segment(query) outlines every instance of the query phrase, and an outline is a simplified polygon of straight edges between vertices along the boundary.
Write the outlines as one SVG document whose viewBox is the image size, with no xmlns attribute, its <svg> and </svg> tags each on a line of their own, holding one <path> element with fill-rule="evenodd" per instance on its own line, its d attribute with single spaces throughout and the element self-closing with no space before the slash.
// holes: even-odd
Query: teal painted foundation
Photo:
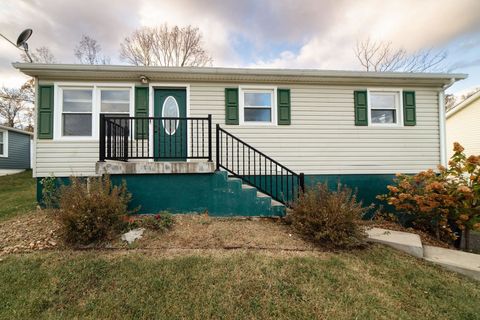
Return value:
<svg viewBox="0 0 480 320">
<path fill-rule="evenodd" d="M 133 195 L 129 208 L 134 209 L 139 208 L 138 213 L 143 214 L 156 213 L 160 211 L 167 210 L 173 213 L 198 213 L 207 211 L 211 216 L 285 216 L 285 207 L 271 207 L 270 198 L 257 197 L 257 189 L 243 189 L 241 180 L 235 179 L 228 179 L 227 172 L 216 172 L 211 174 L 189 174 L 155 175 L 114 175 L 110 177 L 113 183 L 118 185 L 125 181 L 128 191 Z M 42 188 L 41 179 L 37 179 L 37 202 L 42 204 Z M 58 185 L 68 184 L 69 178 L 58 178 Z"/>
<path fill-rule="evenodd" d="M 42 192 L 43 188 L 42 182 L 43 178 L 36 178 L 36 199 L 38 204 L 43 208 L 45 204 L 44 204 Z M 56 186 L 57 190 L 63 185 L 69 185 L 70 183 L 70 178 L 64 177 L 57 177 L 56 180 Z"/>
<path fill-rule="evenodd" d="M 387 211 L 393 211 L 393 208 L 389 207 L 386 203 L 376 199 L 377 196 L 388 192 L 387 186 L 392 184 L 395 177 L 395 174 L 351 174 L 345 175 L 340 174 L 336 175 L 305 175 L 305 187 L 313 186 L 318 183 L 327 183 L 332 190 L 337 189 L 337 184 L 340 183 L 352 189 L 357 195 L 357 200 L 362 201 L 364 206 L 368 206 L 373 203 L 376 206 L 369 212 L 365 218 L 370 219 L 374 214 L 375 209 L 382 205 Z"/>
<path fill-rule="evenodd" d="M 228 180 L 226 172 L 218 172 L 211 174 L 187 174 L 165 175 L 111 175 L 112 182 L 118 184 L 124 180 L 132 197 L 131 208 L 140 207 L 139 213 L 154 213 L 165 210 L 175 213 L 207 212 L 213 216 L 284 216 L 284 210 L 279 210 L 271 206 L 269 198 L 258 198 L 255 189 L 242 189 L 242 183 L 238 180 Z"/>
<path fill-rule="evenodd" d="M 207 212 L 213 216 L 283 216 L 285 212 L 284 208 L 271 207 L 269 198 L 257 198 L 255 189 L 242 189 L 242 183 L 238 180 L 228 180 L 226 172 L 218 172 L 209 174 L 144 175 L 112 175 L 111 179 L 116 185 L 125 180 L 128 190 L 132 194 L 131 209 L 140 207 L 139 213 L 154 213 L 165 210 L 175 213 Z M 313 186 L 318 183 L 328 183 L 331 189 L 336 189 L 337 181 L 357 191 L 357 197 L 366 206 L 372 203 L 378 205 L 382 204 L 375 196 L 388 192 L 386 186 L 392 183 L 394 174 L 351 174 L 347 175 L 305 175 L 305 187 Z M 42 204 L 42 187 L 40 177 L 37 181 L 37 201 Z M 59 178 L 59 184 L 68 184 L 69 178 Z M 265 187 L 268 191 L 270 187 L 267 178 Z M 276 188 L 275 181 L 272 188 Z M 372 209 L 370 216 L 374 214 Z"/>
</svg>

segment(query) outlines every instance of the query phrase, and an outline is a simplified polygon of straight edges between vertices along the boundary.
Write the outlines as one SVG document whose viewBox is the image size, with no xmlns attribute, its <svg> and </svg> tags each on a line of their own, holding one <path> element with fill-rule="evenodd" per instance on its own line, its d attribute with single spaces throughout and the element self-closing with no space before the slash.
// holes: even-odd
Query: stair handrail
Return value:
<svg viewBox="0 0 480 320">
<path fill-rule="evenodd" d="M 220 125 L 216 123 L 216 170 L 224 169 L 235 177 L 239 178 L 246 183 L 256 188 L 276 200 L 285 205 L 290 206 L 292 201 L 296 199 L 305 188 L 304 173 L 297 173 L 231 133 L 220 127 Z M 257 175 L 255 154 L 259 154 L 260 179 L 257 179 Z M 262 176 L 262 162 L 266 165 L 268 160 L 270 167 L 270 176 L 267 176 L 266 167 Z M 231 159 L 232 166 L 229 166 L 229 158 L 228 160 L 229 150 L 228 141 L 229 137 L 231 141 L 232 161 Z M 253 152 L 254 174 L 252 179 L 251 173 L 250 152 Z M 248 156 L 248 175 L 246 175 L 245 164 L 245 148 L 247 148 Z M 237 155 L 237 170 L 235 170 L 235 158 L 233 153 L 235 141 L 237 145 L 236 149 Z M 223 136 L 225 136 L 226 142 L 226 146 L 223 150 Z M 240 156 L 242 156 L 242 167 L 240 167 Z M 274 175 L 272 169 L 273 164 L 275 167 Z M 283 188 L 286 181 L 286 192 Z M 223 161 L 225 152 L 226 161 Z M 279 168 L 281 173 L 278 176 Z M 240 148 L 243 150 L 240 154 Z M 291 180 L 291 189 L 289 186 Z M 280 176 L 280 183 L 278 179 Z"/>
</svg>

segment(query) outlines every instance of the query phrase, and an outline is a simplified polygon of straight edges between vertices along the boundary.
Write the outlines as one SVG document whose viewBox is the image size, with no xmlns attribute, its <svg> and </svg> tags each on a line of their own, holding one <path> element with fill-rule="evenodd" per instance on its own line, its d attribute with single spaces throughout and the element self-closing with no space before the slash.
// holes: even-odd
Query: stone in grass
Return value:
<svg viewBox="0 0 480 320">
<path fill-rule="evenodd" d="M 131 244 L 138 239 L 140 239 L 142 236 L 145 230 L 144 228 L 135 228 L 137 229 L 133 229 L 123 234 L 122 233 L 121 240 L 125 241 L 129 244 Z"/>
</svg>

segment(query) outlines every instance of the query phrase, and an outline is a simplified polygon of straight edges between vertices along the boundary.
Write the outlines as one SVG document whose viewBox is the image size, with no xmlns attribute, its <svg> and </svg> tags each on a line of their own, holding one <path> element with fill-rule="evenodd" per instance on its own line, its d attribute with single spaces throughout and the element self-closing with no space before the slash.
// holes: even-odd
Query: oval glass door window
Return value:
<svg viewBox="0 0 480 320">
<path fill-rule="evenodd" d="M 178 104 L 176 100 L 173 96 L 168 96 L 165 100 L 163 104 L 162 111 L 162 117 L 167 117 L 178 118 L 179 116 L 179 108 Z M 179 122 L 180 121 L 171 119 L 173 120 L 164 119 L 162 121 L 165 132 L 169 135 L 174 135 L 178 127 Z"/>
</svg>

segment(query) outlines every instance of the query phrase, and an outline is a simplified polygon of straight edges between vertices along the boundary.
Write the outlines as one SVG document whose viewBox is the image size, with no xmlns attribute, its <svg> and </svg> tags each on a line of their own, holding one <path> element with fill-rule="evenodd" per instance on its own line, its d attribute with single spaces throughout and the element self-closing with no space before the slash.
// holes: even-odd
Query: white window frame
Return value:
<svg viewBox="0 0 480 320">
<path fill-rule="evenodd" d="M 54 140 L 69 141 L 99 141 L 99 126 L 101 106 L 101 99 L 100 90 L 111 89 L 130 89 L 130 98 L 129 115 L 134 117 L 134 93 L 135 83 L 118 83 L 96 82 L 55 82 L 54 87 Z M 92 89 L 92 136 L 63 136 L 63 89 Z"/>
<path fill-rule="evenodd" d="M 368 126 L 375 127 L 401 127 L 404 125 L 403 122 L 403 89 L 395 88 L 368 88 L 367 91 L 368 118 Z M 399 104 L 396 108 L 391 110 L 396 110 L 396 123 L 372 123 L 371 114 L 372 107 L 371 106 L 371 94 L 376 92 L 391 92 L 398 93 L 399 97 Z"/>
<path fill-rule="evenodd" d="M 93 120 L 94 114 L 95 96 L 95 92 L 94 87 L 87 86 L 83 87 L 77 86 L 79 87 L 61 86 L 60 89 L 60 100 L 59 102 L 61 106 L 60 132 L 62 138 L 89 138 L 93 136 Z M 81 115 L 83 114 L 87 115 L 91 115 L 92 121 L 91 127 L 92 131 L 92 136 L 65 136 L 63 128 L 64 124 L 64 114 L 70 114 Z M 89 90 L 92 92 L 91 107 L 91 111 L 89 112 L 84 111 L 80 112 L 64 111 L 63 108 L 63 90 L 80 91 L 84 91 Z"/>
<path fill-rule="evenodd" d="M 132 89 L 130 88 L 125 87 L 97 86 L 96 90 L 98 91 L 97 97 L 98 101 L 95 103 L 98 103 L 98 109 L 100 114 L 106 114 L 104 115 L 115 114 L 124 114 L 130 116 L 131 116 L 133 107 L 132 104 L 132 99 L 134 99 L 134 94 Z M 115 91 L 119 91 L 130 90 L 129 93 L 130 100 L 129 109 L 127 112 L 102 112 L 101 107 L 101 92 L 102 90 Z"/>
<path fill-rule="evenodd" d="M 277 126 L 277 86 L 261 86 L 249 85 L 247 86 L 239 86 L 239 124 L 247 126 Z M 244 100 L 244 92 L 268 92 L 272 94 L 272 98 L 271 100 L 272 104 L 271 109 L 271 122 L 253 121 L 244 121 L 244 107 L 245 109 Z"/>
<path fill-rule="evenodd" d="M 0 157 L 3 158 L 7 158 L 8 156 L 8 130 L 0 129 L 0 133 L 1 131 L 3 134 L 3 142 L 2 140 L 3 148 L 3 154 L 0 154 Z"/>
</svg>

